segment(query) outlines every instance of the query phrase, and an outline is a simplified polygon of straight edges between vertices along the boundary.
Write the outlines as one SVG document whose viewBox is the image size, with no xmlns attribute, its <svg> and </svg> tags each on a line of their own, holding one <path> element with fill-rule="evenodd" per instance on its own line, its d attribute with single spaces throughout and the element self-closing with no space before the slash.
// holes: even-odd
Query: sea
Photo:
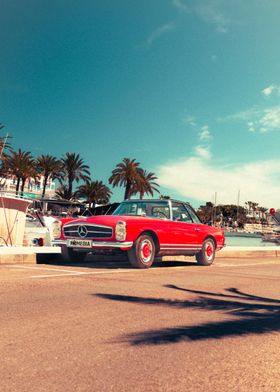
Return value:
<svg viewBox="0 0 280 392">
<path fill-rule="evenodd" d="M 225 235 L 225 243 L 227 247 L 230 246 L 236 246 L 253 247 L 280 246 L 276 243 L 263 241 L 261 237 L 244 237 L 236 235 L 236 236 L 231 233 L 228 236 L 226 232 Z"/>
</svg>

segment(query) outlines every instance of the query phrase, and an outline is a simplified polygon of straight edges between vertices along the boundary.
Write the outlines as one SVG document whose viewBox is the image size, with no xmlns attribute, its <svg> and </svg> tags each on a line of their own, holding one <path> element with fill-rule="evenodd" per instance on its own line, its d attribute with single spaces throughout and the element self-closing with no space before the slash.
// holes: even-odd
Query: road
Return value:
<svg viewBox="0 0 280 392">
<path fill-rule="evenodd" d="M 59 392 L 78 391 L 97 392 L 106 391 L 157 392 L 252 391 L 280 392 L 280 263 L 277 258 L 267 259 L 218 259 L 212 267 L 200 267 L 191 262 L 157 263 L 149 270 L 132 270 L 127 262 L 103 261 L 88 262 L 84 264 L 70 265 L 54 263 L 31 265 L 0 265 L 0 350 L 1 354 L 0 383 L 0 392 Z"/>
</svg>

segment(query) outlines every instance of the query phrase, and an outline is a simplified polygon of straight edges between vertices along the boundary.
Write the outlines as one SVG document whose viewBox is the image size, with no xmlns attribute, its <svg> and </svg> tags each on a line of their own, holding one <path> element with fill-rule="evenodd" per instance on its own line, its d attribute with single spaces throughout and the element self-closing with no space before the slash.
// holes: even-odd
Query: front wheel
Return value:
<svg viewBox="0 0 280 392">
<path fill-rule="evenodd" d="M 80 263 L 78 262 L 83 262 L 88 253 L 84 252 L 79 252 L 75 251 L 71 248 L 65 247 L 67 246 L 62 246 L 61 249 L 61 253 L 63 260 L 63 261 L 68 262 L 74 263 L 75 262 Z"/>
<path fill-rule="evenodd" d="M 203 243 L 201 251 L 196 255 L 196 259 L 199 265 L 207 266 L 211 265 L 214 261 L 215 257 L 215 245 L 214 241 L 210 238 L 207 238 Z"/>
<path fill-rule="evenodd" d="M 132 266 L 137 268 L 144 269 L 150 268 L 153 263 L 155 255 L 155 245 L 153 240 L 151 236 L 146 234 L 141 234 L 135 242 L 132 248 L 128 250 L 128 257 L 130 262 Z"/>
</svg>

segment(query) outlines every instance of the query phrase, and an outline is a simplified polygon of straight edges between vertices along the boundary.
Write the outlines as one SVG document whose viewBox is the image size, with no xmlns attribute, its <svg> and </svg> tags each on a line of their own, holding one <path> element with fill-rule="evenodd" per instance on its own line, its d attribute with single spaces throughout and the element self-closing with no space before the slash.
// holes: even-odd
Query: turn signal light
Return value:
<svg viewBox="0 0 280 392">
<path fill-rule="evenodd" d="M 62 225 L 60 221 L 57 220 L 52 223 L 52 233 L 53 239 L 59 239 L 61 236 L 61 225 Z"/>
</svg>

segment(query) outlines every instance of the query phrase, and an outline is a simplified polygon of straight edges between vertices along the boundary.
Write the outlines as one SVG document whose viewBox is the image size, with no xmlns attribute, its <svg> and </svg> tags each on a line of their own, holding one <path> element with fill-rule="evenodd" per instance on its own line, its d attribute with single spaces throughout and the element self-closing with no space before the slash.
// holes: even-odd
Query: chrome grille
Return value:
<svg viewBox="0 0 280 392">
<path fill-rule="evenodd" d="M 94 225 L 84 224 L 80 223 L 82 224 L 68 225 L 64 226 L 63 229 L 64 235 L 65 237 L 78 238 L 111 238 L 112 236 L 113 231 L 111 227 L 98 225 Z"/>
</svg>

